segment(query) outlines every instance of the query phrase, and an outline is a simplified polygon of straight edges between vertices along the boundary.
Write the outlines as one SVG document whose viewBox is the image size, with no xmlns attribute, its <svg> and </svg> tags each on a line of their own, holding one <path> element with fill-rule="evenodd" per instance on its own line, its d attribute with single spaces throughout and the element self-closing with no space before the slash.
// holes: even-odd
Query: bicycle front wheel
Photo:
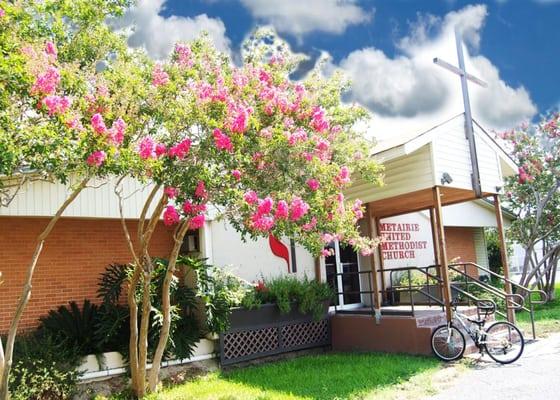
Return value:
<svg viewBox="0 0 560 400">
<path fill-rule="evenodd" d="M 487 354 L 495 361 L 504 364 L 508 364 L 514 362 L 521 356 L 524 349 L 524 339 L 520 330 L 514 325 L 508 322 L 500 321 L 493 324 L 487 329 L 483 341 Z"/>
<path fill-rule="evenodd" d="M 435 329 L 432 335 L 431 342 L 432 350 L 437 357 L 444 361 L 452 361 L 460 359 L 463 355 L 466 347 L 466 341 L 462 332 L 453 326 L 443 325 Z"/>
</svg>

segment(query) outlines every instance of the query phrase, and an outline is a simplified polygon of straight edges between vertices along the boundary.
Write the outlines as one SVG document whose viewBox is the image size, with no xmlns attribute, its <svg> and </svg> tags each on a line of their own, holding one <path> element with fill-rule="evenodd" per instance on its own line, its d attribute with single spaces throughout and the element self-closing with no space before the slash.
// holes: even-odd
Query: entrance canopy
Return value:
<svg viewBox="0 0 560 400">
<path fill-rule="evenodd" d="M 436 206 L 433 194 L 433 187 L 424 189 L 392 197 L 370 202 L 374 216 L 379 219 L 424 210 L 431 209 Z M 441 206 L 445 206 L 477 199 L 474 191 L 444 186 L 439 186 Z M 484 197 L 492 196 L 495 193 L 483 192 Z"/>
<path fill-rule="evenodd" d="M 384 186 L 379 187 L 358 179 L 345 193 L 348 199 L 359 198 L 367 204 L 368 216 L 366 222 L 369 235 L 376 238 L 381 232 L 380 219 L 429 209 L 437 271 L 447 318 L 451 320 L 451 293 L 442 207 L 488 197 L 493 199 L 496 222 L 502 249 L 501 255 L 504 274 L 508 279 L 507 255 L 505 249 L 502 212 L 498 194 L 502 189 L 505 177 L 515 174 L 517 167 L 509 156 L 481 126 L 474 121 L 474 148 L 470 147 L 465 132 L 465 114 L 460 114 L 424 132 L 411 135 L 403 135 L 398 133 L 388 140 L 383 141 L 375 148 L 372 156 L 385 166 Z M 387 289 L 384 279 L 383 259 L 380 245 L 371 260 L 373 304 L 377 314 L 387 294 Z M 506 292 L 511 294 L 511 287 L 506 284 Z M 472 179 L 480 174 L 480 181 Z M 474 187 L 481 190 L 476 194 Z M 508 317 L 514 319 L 512 312 Z M 467 220 L 470 215 L 463 215 Z"/>
</svg>

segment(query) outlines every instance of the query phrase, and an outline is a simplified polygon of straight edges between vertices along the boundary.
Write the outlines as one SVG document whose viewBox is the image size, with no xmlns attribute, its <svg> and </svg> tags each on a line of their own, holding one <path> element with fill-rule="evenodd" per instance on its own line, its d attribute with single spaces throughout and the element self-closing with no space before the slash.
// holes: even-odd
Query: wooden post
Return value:
<svg viewBox="0 0 560 400">
<path fill-rule="evenodd" d="M 442 209 L 439 186 L 435 186 L 433 189 L 433 200 L 435 208 L 437 232 L 438 240 L 441 270 L 441 275 L 443 282 L 443 297 L 447 321 L 450 322 L 452 318 L 451 301 L 451 290 L 449 281 L 448 266 L 444 228 L 442 216 Z"/>
<path fill-rule="evenodd" d="M 442 276 L 441 271 L 440 253 L 440 249 L 437 231 L 437 217 L 436 212 L 434 207 L 430 207 L 430 217 L 432 236 L 434 255 L 434 259 L 436 267 L 436 273 L 437 277 L 441 279 Z M 440 298 L 444 299 L 443 298 L 443 289 L 442 284 L 438 285 Z"/>
<path fill-rule="evenodd" d="M 315 279 L 317 282 L 321 282 L 322 281 L 321 276 L 321 264 L 320 259 L 319 257 L 315 257 L 314 262 Z"/>
<path fill-rule="evenodd" d="M 380 269 L 381 285 L 381 294 L 383 299 L 387 299 L 387 289 L 385 279 L 385 273 L 383 253 L 381 246 L 381 245 L 378 247 L 379 265 Z M 376 229 L 376 230 L 379 236 L 381 236 L 381 228 L 380 219 L 376 217 L 374 218 Z"/>
<path fill-rule="evenodd" d="M 512 294 L 512 287 L 510 282 L 509 267 L 507 257 L 507 251 L 504 228 L 503 227 L 503 218 L 499 195 L 497 194 L 493 194 L 494 201 L 495 213 L 496 217 L 499 240 L 500 240 L 500 249 L 501 259 L 504 277 L 506 278 L 505 289 L 507 294 Z M 515 324 L 515 311 L 508 308 L 507 313 L 508 321 Z M 506 305 L 510 302 L 506 300 Z"/>
<path fill-rule="evenodd" d="M 434 260 L 436 265 L 440 265 L 439 245 L 437 233 L 437 217 L 436 213 L 435 208 L 431 207 L 429 211 L 430 211 L 430 218 L 432 234 L 432 238 L 434 249 L 433 247 L 434 253 Z M 441 278 L 440 266 L 436 270 L 436 275 Z"/>
<path fill-rule="evenodd" d="M 378 281 L 377 269 L 375 261 L 373 254 L 370 257 L 371 262 L 372 274 L 372 282 L 374 294 L 374 307 L 375 311 L 380 310 L 381 302 Z M 379 232 L 374 232 L 372 221 L 374 217 L 372 213 L 372 208 L 370 204 L 367 204 L 366 208 L 367 214 L 366 212 L 367 218 L 366 224 L 370 238 L 374 238 Z M 378 249 L 381 247 L 379 245 Z"/>
</svg>

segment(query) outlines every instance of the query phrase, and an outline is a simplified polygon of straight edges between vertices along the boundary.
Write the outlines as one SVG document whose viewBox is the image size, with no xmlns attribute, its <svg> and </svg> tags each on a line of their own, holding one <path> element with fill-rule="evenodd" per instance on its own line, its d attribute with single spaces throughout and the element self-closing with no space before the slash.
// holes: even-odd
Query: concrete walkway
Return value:
<svg viewBox="0 0 560 400">
<path fill-rule="evenodd" d="M 475 368 L 463 374 L 445 390 L 437 395 L 427 399 L 432 400 L 472 400 L 476 399 L 493 400 L 527 400 L 560 399 L 560 334 L 556 334 L 533 343 L 526 344 L 524 352 L 521 358 L 513 364 L 507 365 L 502 365 L 486 360 L 487 356 L 482 360 L 478 361 Z"/>
</svg>

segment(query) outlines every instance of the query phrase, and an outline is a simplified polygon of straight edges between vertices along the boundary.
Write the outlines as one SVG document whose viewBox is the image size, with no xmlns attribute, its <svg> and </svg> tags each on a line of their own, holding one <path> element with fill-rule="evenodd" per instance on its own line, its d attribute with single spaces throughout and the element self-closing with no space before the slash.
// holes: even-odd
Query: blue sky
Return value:
<svg viewBox="0 0 560 400">
<path fill-rule="evenodd" d="M 488 89 L 472 88 L 473 114 L 490 128 L 506 128 L 557 108 L 560 101 L 560 59 L 557 48 L 560 38 L 560 0 L 507 0 L 479 2 L 439 0 L 142 0 L 138 4 L 125 18 L 126 24 L 135 24 L 135 32 L 129 39 L 130 46 L 144 46 L 154 58 L 164 58 L 174 41 L 192 39 L 202 30 L 207 30 L 219 48 L 235 56 L 243 39 L 258 25 L 273 26 L 282 38 L 288 41 L 294 50 L 309 56 L 311 65 L 321 54 L 330 56 L 330 67 L 343 69 L 356 82 L 348 98 L 370 108 L 384 128 L 437 120 L 442 120 L 461 110 L 459 82 L 451 74 L 433 65 L 430 60 L 436 55 L 456 64 L 452 30 L 456 24 L 462 30 L 468 50 L 467 65 L 471 72 L 480 76 L 491 84 Z"/>
</svg>

